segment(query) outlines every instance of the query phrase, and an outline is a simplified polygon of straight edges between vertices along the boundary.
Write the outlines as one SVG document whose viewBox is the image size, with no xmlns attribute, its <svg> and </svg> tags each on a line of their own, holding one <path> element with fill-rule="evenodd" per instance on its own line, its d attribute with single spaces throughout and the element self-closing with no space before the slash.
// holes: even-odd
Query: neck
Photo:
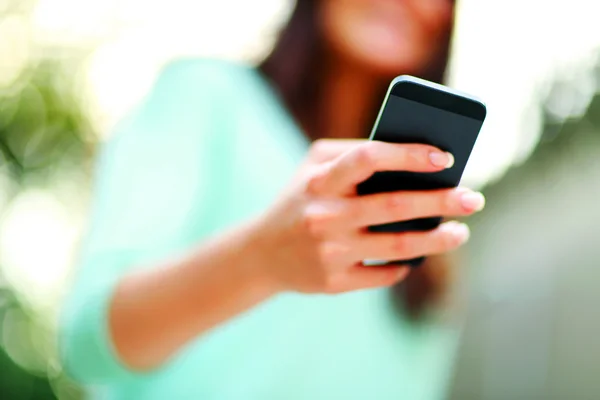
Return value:
<svg viewBox="0 0 600 400">
<path fill-rule="evenodd" d="M 324 85 L 323 89 L 320 136 L 332 138 L 367 138 L 370 121 L 373 117 L 373 106 L 382 100 L 376 97 L 380 96 L 382 84 L 386 84 L 381 77 L 370 73 L 357 65 L 339 60 L 332 60 L 328 64 L 323 81 Z"/>
</svg>

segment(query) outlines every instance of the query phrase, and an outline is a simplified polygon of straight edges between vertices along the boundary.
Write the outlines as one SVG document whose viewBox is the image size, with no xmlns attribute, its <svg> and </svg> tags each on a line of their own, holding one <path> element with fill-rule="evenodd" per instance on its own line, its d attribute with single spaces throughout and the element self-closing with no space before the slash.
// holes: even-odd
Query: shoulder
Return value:
<svg viewBox="0 0 600 400">
<path fill-rule="evenodd" d="M 153 132 L 198 130 L 199 125 L 206 125 L 219 119 L 225 109 L 233 111 L 237 104 L 248 99 L 252 94 L 239 88 L 251 86 L 247 84 L 259 73 L 251 66 L 231 61 L 201 58 L 189 58 L 170 62 L 161 69 L 146 95 L 137 105 L 120 123 L 117 130 L 134 131 L 143 131 L 146 137 Z M 240 91 L 244 93 L 244 98 L 240 95 Z"/>
<path fill-rule="evenodd" d="M 254 78 L 257 73 L 253 67 L 242 63 L 226 60 L 199 58 L 181 59 L 171 62 L 161 69 L 152 92 L 164 94 L 173 94 L 179 97 L 206 97 L 210 95 L 213 99 L 227 97 Z"/>
</svg>

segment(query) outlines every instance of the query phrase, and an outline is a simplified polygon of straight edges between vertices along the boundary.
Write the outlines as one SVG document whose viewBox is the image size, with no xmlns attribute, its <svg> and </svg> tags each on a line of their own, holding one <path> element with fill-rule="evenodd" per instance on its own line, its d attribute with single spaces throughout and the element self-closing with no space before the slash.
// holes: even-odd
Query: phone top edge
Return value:
<svg viewBox="0 0 600 400">
<path fill-rule="evenodd" d="M 409 75 L 401 75 L 394 78 L 391 83 L 389 88 L 388 93 L 389 94 L 397 84 L 404 83 L 412 83 L 423 86 L 456 96 L 458 96 L 479 103 L 487 111 L 487 105 L 482 99 L 477 96 L 438 83 L 425 80 L 424 79 Z"/>
</svg>

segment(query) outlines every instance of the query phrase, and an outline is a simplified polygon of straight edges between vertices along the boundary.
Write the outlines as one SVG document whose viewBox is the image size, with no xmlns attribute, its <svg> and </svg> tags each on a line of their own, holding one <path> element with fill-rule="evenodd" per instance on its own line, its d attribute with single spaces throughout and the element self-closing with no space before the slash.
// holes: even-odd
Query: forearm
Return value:
<svg viewBox="0 0 600 400">
<path fill-rule="evenodd" d="M 159 267 L 146 269 L 125 276 L 119 284 L 111 301 L 109 313 L 109 322 L 111 337 L 120 359 L 130 368 L 136 370 L 147 370 L 157 367 L 190 340 L 223 322 L 241 313 L 273 295 L 276 291 L 261 271 L 261 265 L 264 261 L 264 252 L 250 241 L 252 226 L 248 225 L 203 244 L 199 248 L 180 258 Z"/>
</svg>

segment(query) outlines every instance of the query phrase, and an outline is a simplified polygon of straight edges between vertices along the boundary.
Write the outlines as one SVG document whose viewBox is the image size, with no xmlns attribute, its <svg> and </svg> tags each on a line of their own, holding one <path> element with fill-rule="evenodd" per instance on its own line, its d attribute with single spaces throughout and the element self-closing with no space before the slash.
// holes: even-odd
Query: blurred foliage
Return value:
<svg viewBox="0 0 600 400">
<path fill-rule="evenodd" d="M 31 329 L 35 323 L 31 314 L 27 313 L 23 305 L 12 291 L 3 287 L 0 291 L 0 330 L 3 334 L 0 352 L 0 398 L 13 400 L 38 399 L 54 399 L 55 395 L 46 374 L 42 372 L 25 371 L 22 366 L 16 363 L 7 351 L 8 346 L 15 346 L 24 349 L 26 353 L 31 353 L 34 348 L 31 334 L 37 334 L 37 330 Z"/>
<path fill-rule="evenodd" d="M 9 184 L 2 189 L 8 191 L 9 202 L 25 189 L 32 186 L 47 187 L 74 169 L 87 173 L 90 158 L 91 130 L 82 108 L 82 103 L 76 92 L 76 81 L 66 74 L 74 69 L 58 61 L 42 60 L 24 70 L 17 81 L 0 91 L 0 172 L 8 177 Z M 53 399 L 55 392 L 69 392 L 63 398 L 77 398 L 78 391 L 65 381 L 61 375 L 57 360 L 51 321 L 45 316 L 39 316 L 28 307 L 25 297 L 4 287 L 0 293 L 0 330 L 3 334 L 0 343 L 0 398 L 18 399 Z M 4 266 L 0 265 L 0 278 Z"/>
<path fill-rule="evenodd" d="M 23 191 L 33 187 L 48 190 L 55 183 L 77 171 L 82 174 L 88 174 L 93 138 L 93 132 L 84 111 L 84 102 L 78 90 L 77 73 L 82 54 L 51 53 L 50 58 L 40 53 L 33 43 L 28 43 L 28 58 L 14 79 L 4 86 L 0 85 L 0 172 L 2 197 L 6 202 L 0 205 L 0 222 L 14 199 Z M 52 318 L 32 308 L 27 301 L 27 293 L 16 292 L 3 277 L 4 265 L 0 265 L 0 399 L 29 400 L 62 398 L 75 399 L 80 397 L 79 390 L 62 376 L 56 353 Z M 0 23 L 12 16 L 27 18 L 35 4 L 34 0 L 8 0 L 0 3 Z"/>
<path fill-rule="evenodd" d="M 80 166 L 88 159 L 86 150 L 91 131 L 74 90 L 74 83 L 72 77 L 67 76 L 65 69 L 58 61 L 44 60 L 23 73 L 22 77 L 10 88 L 0 91 L 0 166 L 7 168 L 11 178 L 19 182 L 32 176 L 46 178 L 66 167 Z"/>
</svg>

